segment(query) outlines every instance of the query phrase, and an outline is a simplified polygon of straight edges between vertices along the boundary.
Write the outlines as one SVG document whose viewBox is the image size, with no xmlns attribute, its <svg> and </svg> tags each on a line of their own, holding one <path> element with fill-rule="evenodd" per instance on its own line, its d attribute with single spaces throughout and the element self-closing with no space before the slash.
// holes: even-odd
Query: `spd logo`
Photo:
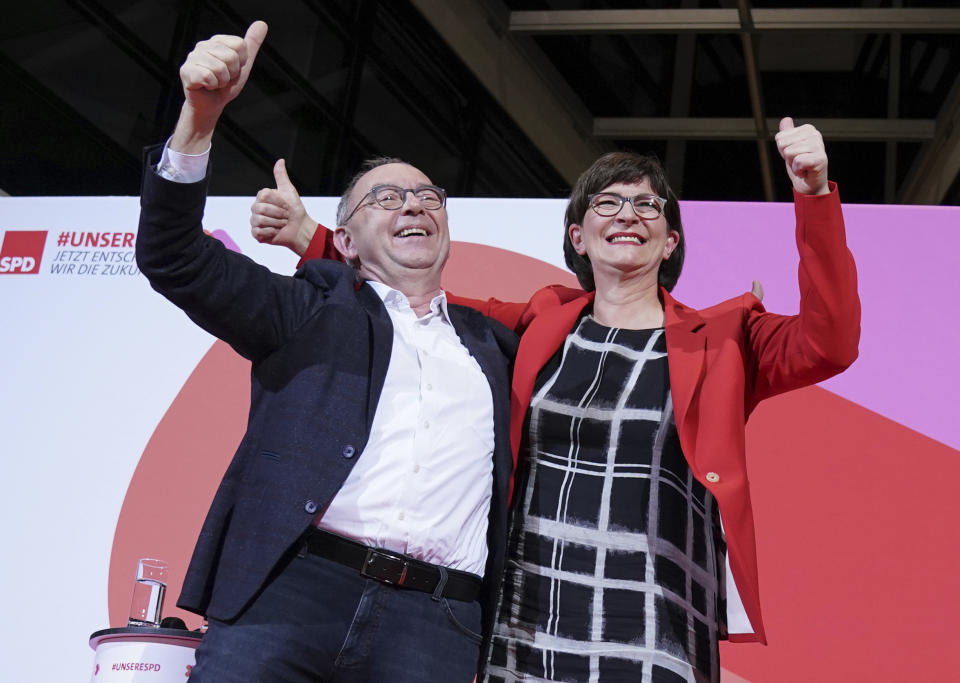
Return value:
<svg viewBox="0 0 960 683">
<path fill-rule="evenodd" d="M 47 231 L 16 230 L 5 232 L 2 245 L 0 249 L 0 274 L 38 274 L 46 240 Z"/>
</svg>

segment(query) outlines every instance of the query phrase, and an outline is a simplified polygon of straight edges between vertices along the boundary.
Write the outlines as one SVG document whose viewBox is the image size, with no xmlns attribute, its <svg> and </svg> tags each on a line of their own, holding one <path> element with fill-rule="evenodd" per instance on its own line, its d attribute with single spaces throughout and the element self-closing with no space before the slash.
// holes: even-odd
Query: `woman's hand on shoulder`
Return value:
<svg viewBox="0 0 960 683">
<path fill-rule="evenodd" d="M 795 190 L 802 194 L 825 194 L 829 193 L 827 172 L 828 161 L 822 136 L 814 126 L 807 124 L 795 127 L 792 117 L 785 117 L 780 121 L 779 130 L 775 137 L 778 150 L 785 163 L 787 172 Z"/>
</svg>

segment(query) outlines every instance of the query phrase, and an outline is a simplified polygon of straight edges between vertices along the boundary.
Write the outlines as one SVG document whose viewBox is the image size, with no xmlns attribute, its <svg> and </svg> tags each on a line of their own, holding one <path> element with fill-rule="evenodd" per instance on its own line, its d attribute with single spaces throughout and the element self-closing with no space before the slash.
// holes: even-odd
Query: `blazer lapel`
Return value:
<svg viewBox="0 0 960 683">
<path fill-rule="evenodd" d="M 506 505 L 499 502 L 507 500 L 509 482 L 512 481 L 513 462 L 506 436 L 509 426 L 508 403 L 510 375 L 509 368 L 510 361 L 501 349 L 482 315 L 473 310 L 450 304 L 447 308 L 450 319 L 459 338 L 480 367 L 489 384 L 493 400 L 493 409 L 495 444 L 494 453 L 494 488 L 496 508 L 491 507 L 491 513 L 498 527 L 502 525 L 505 530 Z"/>
<path fill-rule="evenodd" d="M 590 292 L 559 306 L 545 310 L 534 319 L 522 336 L 515 365 L 513 380 L 513 392 L 511 406 L 511 447 L 514 459 L 514 470 L 520 446 L 525 419 L 538 373 L 561 346 L 585 307 L 592 302 L 594 294 Z"/>
<path fill-rule="evenodd" d="M 367 313 L 371 324 L 372 339 L 370 340 L 371 354 L 370 382 L 367 403 L 366 426 L 368 435 L 378 405 L 392 351 L 393 333 L 393 327 L 383 302 L 372 287 L 364 284 L 357 291 L 358 300 Z"/>
<path fill-rule="evenodd" d="M 502 382 L 508 362 L 489 330 L 484 326 L 479 326 L 475 324 L 477 320 L 484 320 L 478 313 L 474 319 L 475 311 L 448 304 L 447 310 L 458 336 L 471 355 L 477 362 L 490 383 L 494 397 L 499 395 L 506 396 L 506 387 Z"/>
<path fill-rule="evenodd" d="M 693 455 L 691 438 L 695 435 L 697 426 L 695 414 L 691 414 L 689 410 L 702 381 L 705 367 L 705 355 L 707 339 L 704 320 L 696 310 L 683 305 L 672 298 L 666 290 L 660 289 L 664 303 L 665 323 L 665 332 L 668 351 L 668 365 L 670 377 L 670 386 L 678 432 L 681 437 L 681 444 L 689 459 Z"/>
</svg>

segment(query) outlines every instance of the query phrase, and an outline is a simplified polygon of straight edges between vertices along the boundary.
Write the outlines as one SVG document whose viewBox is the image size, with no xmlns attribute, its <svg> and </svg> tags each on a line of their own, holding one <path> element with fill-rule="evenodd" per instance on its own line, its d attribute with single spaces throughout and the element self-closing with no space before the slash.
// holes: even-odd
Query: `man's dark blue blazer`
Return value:
<svg viewBox="0 0 960 683">
<path fill-rule="evenodd" d="M 202 233 L 201 225 L 208 180 L 191 184 L 168 182 L 153 171 L 160 149 L 149 152 L 142 190 L 140 224 L 136 248 L 137 264 L 153 286 L 203 328 L 223 340 L 252 362 L 250 411 L 246 433 L 223 478 L 198 539 L 177 606 L 220 620 L 231 621 L 255 598 L 269 576 L 338 491 L 365 448 L 390 359 L 393 334 L 391 321 L 379 297 L 369 285 L 357 286 L 353 269 L 340 263 L 317 260 L 306 263 L 294 277 L 277 275 Z M 488 556 L 482 597 L 484 636 L 488 636 L 505 555 L 508 493 L 512 462 L 509 445 L 509 393 L 511 364 L 517 341 L 514 333 L 469 308 L 449 305 L 449 315 L 460 338 L 487 377 L 493 396 L 495 442 L 492 497 L 488 529 Z"/>
</svg>

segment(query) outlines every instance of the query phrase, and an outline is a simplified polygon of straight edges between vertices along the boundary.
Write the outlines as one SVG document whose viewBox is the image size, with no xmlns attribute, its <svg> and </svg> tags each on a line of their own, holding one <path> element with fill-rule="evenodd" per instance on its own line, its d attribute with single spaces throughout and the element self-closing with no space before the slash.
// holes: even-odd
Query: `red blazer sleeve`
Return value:
<svg viewBox="0 0 960 683">
<path fill-rule="evenodd" d="M 748 411 L 762 399 L 789 390 L 824 380 L 846 369 L 857 357 L 860 332 L 860 305 L 855 264 L 846 243 L 844 223 L 836 184 L 831 182 L 829 195 L 802 195 L 795 192 L 796 240 L 800 257 L 798 276 L 801 299 L 799 315 L 786 316 L 767 313 L 752 294 L 744 295 L 751 300 L 745 312 L 747 366 L 753 376 L 747 378 L 750 397 Z"/>
<path fill-rule="evenodd" d="M 542 312 L 584 296 L 583 290 L 570 288 L 559 285 L 551 285 L 538 290 L 527 303 L 519 303 L 503 302 L 493 298 L 484 300 L 461 297 L 447 293 L 448 300 L 452 303 L 471 307 L 503 324 L 519 334 L 523 334 L 532 321 Z"/>
<path fill-rule="evenodd" d="M 304 265 L 307 261 L 318 258 L 327 259 L 345 262 L 343 255 L 335 248 L 332 238 L 333 232 L 318 222 L 316 231 L 313 236 L 310 243 L 297 265 L 298 269 Z"/>
<path fill-rule="evenodd" d="M 448 302 L 458 305 L 470 307 L 489 317 L 494 319 L 510 329 L 520 333 L 525 325 L 520 325 L 524 312 L 528 307 L 529 303 L 505 302 L 492 298 L 486 300 L 461 297 L 449 292 L 446 292 Z"/>
</svg>

